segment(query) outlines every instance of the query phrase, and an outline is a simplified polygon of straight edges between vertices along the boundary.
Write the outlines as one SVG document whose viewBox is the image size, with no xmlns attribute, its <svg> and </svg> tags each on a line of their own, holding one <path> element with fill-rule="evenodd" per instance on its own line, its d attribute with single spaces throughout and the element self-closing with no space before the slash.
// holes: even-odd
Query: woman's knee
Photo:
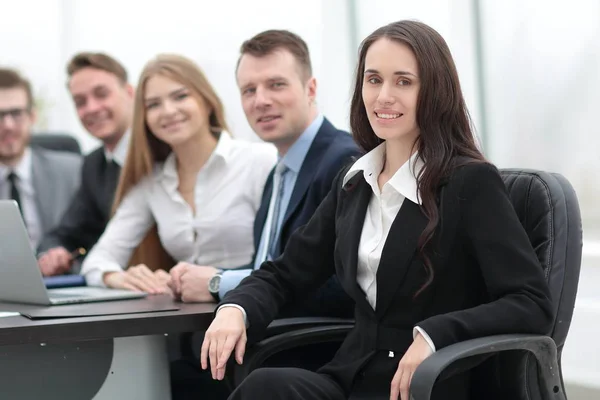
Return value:
<svg viewBox="0 0 600 400">
<path fill-rule="evenodd" d="M 286 398 L 289 394 L 290 390 L 294 386 L 295 376 L 293 372 L 293 368 L 259 368 L 250 373 L 243 381 L 234 392 L 233 396 L 230 398 L 235 400 L 242 399 L 273 398 L 272 399 Z M 260 397 L 268 395 L 270 397 Z"/>
<path fill-rule="evenodd" d="M 273 387 L 273 385 L 280 385 L 285 386 L 286 377 L 289 375 L 287 368 L 258 368 L 250 373 L 244 380 L 241 385 L 254 387 L 255 388 L 260 388 Z"/>
</svg>

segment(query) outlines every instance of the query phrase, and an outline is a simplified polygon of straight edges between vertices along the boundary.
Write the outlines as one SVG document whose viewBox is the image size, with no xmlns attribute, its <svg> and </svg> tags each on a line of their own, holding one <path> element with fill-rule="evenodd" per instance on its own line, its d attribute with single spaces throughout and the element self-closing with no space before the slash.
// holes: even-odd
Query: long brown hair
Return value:
<svg viewBox="0 0 600 400">
<path fill-rule="evenodd" d="M 418 246 L 428 277 L 426 282 L 415 295 L 419 294 L 433 281 L 434 273 L 433 266 L 425 250 L 433 236 L 439 221 L 438 196 L 440 185 L 456 167 L 472 162 L 484 162 L 485 158 L 478 148 L 469 115 L 461 89 L 457 71 L 450 51 L 445 41 L 439 33 L 427 25 L 416 21 L 404 20 L 380 27 L 361 42 L 354 91 L 351 104 L 350 123 L 355 141 L 366 153 L 383 142 L 374 132 L 369 122 L 362 96 L 363 75 L 365 67 L 365 57 L 370 46 L 379 39 L 384 38 L 407 45 L 413 52 L 417 61 L 421 83 L 417 103 L 416 121 L 420 131 L 414 145 L 420 159 L 426 165 L 417 175 L 417 186 L 422 202 L 421 210 L 429 220 L 419 239 Z"/>
<path fill-rule="evenodd" d="M 180 55 L 166 54 L 160 54 L 146 64 L 141 73 L 136 89 L 132 130 L 127 159 L 121 173 L 113 207 L 113 214 L 128 192 L 144 178 L 152 174 L 156 162 L 164 162 L 172 150 L 169 145 L 155 136 L 149 129 L 146 123 L 144 100 L 145 86 L 148 79 L 156 75 L 161 75 L 177 81 L 187 87 L 198 99 L 202 99 L 210 111 L 209 119 L 210 129 L 217 138 L 222 131 L 228 130 L 225 118 L 224 108 L 220 99 L 202 71 L 194 62 Z M 157 228 L 155 225 L 149 232 L 134 253 L 128 265 L 145 264 L 152 270 L 161 269 L 169 269 L 174 263 L 172 257 L 166 252 L 159 239 Z"/>
</svg>

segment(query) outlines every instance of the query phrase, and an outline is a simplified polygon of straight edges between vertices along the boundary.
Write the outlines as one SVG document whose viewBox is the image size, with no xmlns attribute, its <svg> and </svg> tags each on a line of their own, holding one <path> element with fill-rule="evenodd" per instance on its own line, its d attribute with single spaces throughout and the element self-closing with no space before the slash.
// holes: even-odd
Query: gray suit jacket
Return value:
<svg viewBox="0 0 600 400">
<path fill-rule="evenodd" d="M 42 228 L 42 237 L 58 224 L 76 192 L 80 184 L 82 157 L 74 153 L 48 150 L 37 148 L 32 148 L 32 177 L 33 185 L 36 195 L 36 203 Z"/>
</svg>

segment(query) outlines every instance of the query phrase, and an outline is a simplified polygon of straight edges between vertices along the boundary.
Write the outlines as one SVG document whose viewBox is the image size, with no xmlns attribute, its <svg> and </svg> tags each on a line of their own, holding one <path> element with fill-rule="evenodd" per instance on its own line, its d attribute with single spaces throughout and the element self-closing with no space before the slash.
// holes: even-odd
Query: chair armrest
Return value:
<svg viewBox="0 0 600 400">
<path fill-rule="evenodd" d="M 310 344 L 343 341 L 352 328 L 351 324 L 322 326 L 293 330 L 287 332 L 272 336 L 257 343 L 253 346 L 247 349 L 242 366 L 235 364 L 234 373 L 234 384 L 236 387 L 255 369 L 259 367 L 270 357 L 282 351 Z"/>
<path fill-rule="evenodd" d="M 296 330 L 317 327 L 323 327 L 341 325 L 345 325 L 354 326 L 354 319 L 333 318 L 327 317 L 298 317 L 296 318 L 284 318 L 275 320 L 268 326 L 265 337 L 265 338 Z"/>
<path fill-rule="evenodd" d="M 411 399 L 416 400 L 429 400 L 434 384 L 443 371 L 454 362 L 475 356 L 488 355 L 502 351 L 523 350 L 531 352 L 537 358 L 541 380 L 541 387 L 543 399 L 567 400 L 564 393 L 559 393 L 562 389 L 560 371 L 558 365 L 556 344 L 551 337 L 536 335 L 512 334 L 483 337 L 462 342 L 441 349 L 423 361 L 416 370 L 412 378 L 410 387 Z"/>
</svg>

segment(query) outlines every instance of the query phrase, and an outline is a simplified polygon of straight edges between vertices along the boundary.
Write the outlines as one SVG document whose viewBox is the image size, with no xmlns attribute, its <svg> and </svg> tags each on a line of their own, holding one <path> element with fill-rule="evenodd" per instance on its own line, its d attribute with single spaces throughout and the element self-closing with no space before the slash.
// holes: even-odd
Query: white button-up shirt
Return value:
<svg viewBox="0 0 600 400">
<path fill-rule="evenodd" d="M 408 200 L 421 205 L 421 200 L 417 188 L 417 177 L 423 165 L 416 152 L 384 185 L 380 191 L 378 179 L 384 165 L 385 157 L 385 142 L 356 161 L 344 177 L 344 185 L 355 175 L 362 172 L 366 181 L 371 187 L 373 191 L 366 213 L 358 250 L 357 283 L 365 293 L 367 300 L 372 307 L 376 309 L 377 287 L 376 277 L 384 245 L 392 224 L 404 201 Z M 435 347 L 428 335 L 421 328 L 416 327 L 414 333 L 420 332 L 435 352 Z"/>
<path fill-rule="evenodd" d="M 157 166 L 153 174 L 144 179 L 125 196 L 100 239 L 83 262 L 81 273 L 86 276 L 87 284 L 93 286 L 103 286 L 103 275 L 107 272 L 123 270 L 134 251 L 152 225 L 156 222 L 161 243 L 167 251 L 175 260 L 227 269 L 247 264 L 251 261 L 254 250 L 253 239 L 253 223 L 261 201 L 262 193 L 267 177 L 276 162 L 276 150 L 272 145 L 233 140 L 227 133 L 223 133 L 212 155 L 198 173 L 195 188 L 195 214 L 178 191 L 178 178 L 175 154 L 171 154 L 162 165 Z"/>
<path fill-rule="evenodd" d="M 115 147 L 113 151 L 109 151 L 105 146 L 104 151 L 105 159 L 108 161 L 115 161 L 118 166 L 123 167 L 125 163 L 127 156 L 131 135 L 131 131 L 126 131 L 121 138 Z"/>
</svg>

